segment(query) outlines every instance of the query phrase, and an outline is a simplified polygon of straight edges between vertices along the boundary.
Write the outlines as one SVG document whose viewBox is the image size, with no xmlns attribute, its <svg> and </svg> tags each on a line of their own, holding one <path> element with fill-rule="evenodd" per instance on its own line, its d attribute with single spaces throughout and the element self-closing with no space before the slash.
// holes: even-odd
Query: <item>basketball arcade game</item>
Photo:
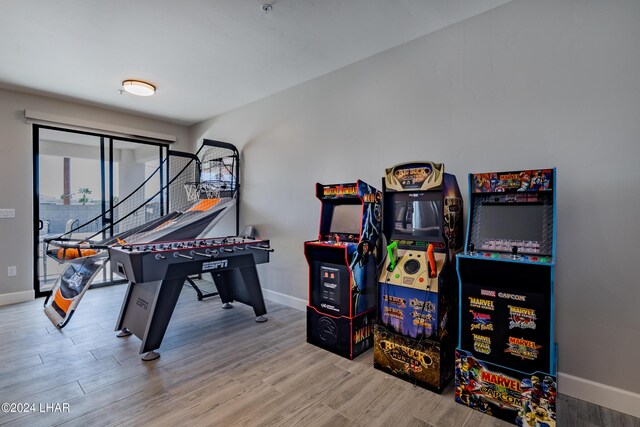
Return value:
<svg viewBox="0 0 640 427">
<path fill-rule="evenodd" d="M 205 140 L 196 155 L 170 151 L 169 183 L 157 193 L 139 205 L 131 205 L 147 180 L 108 213 L 121 217 L 108 227 L 117 234 L 97 242 L 92 239 L 104 234 L 104 229 L 84 241 L 73 240 L 64 235 L 49 242 L 57 248 L 52 253 L 61 253 L 68 266 L 54 288 L 49 304 L 45 300 L 45 313 L 57 327 L 62 328 L 69 320 L 83 295 L 90 286 L 92 279 L 107 259 L 111 260 L 113 271 L 130 281 L 117 325 L 118 336 L 127 336 L 133 333 L 142 340 L 140 352 L 148 352 L 142 360 L 152 360 L 160 355 L 155 351 L 160 345 L 180 292 L 185 281 L 193 286 L 200 300 L 208 296 L 220 295 L 224 308 L 231 308 L 231 301 L 239 301 L 252 306 L 258 322 L 267 320 L 263 316 L 266 312 L 255 264 L 269 262 L 270 242 L 243 236 L 208 238 L 214 226 L 232 207 L 236 207 L 235 233 L 238 234 L 239 154 L 235 146 L 224 142 Z M 145 208 L 163 193 L 169 201 L 169 213 L 146 222 Z M 211 273 L 218 292 L 204 295 L 188 275 Z M 68 261 L 69 252 L 82 256 Z M 127 206 L 122 216 L 118 206 Z"/>
<path fill-rule="evenodd" d="M 116 328 L 119 338 L 134 334 L 141 340 L 140 353 L 147 353 L 141 358 L 146 361 L 160 357 L 156 351 L 160 346 L 183 286 L 187 282 L 197 291 L 199 301 L 209 296 L 219 295 L 224 309 L 230 309 L 234 300 L 251 306 L 254 310 L 256 322 L 265 322 L 266 311 L 257 271 L 256 264 L 269 262 L 270 242 L 245 236 L 234 236 L 207 238 L 214 225 L 200 213 L 209 211 L 223 200 L 229 199 L 235 202 L 239 195 L 239 153 L 233 145 L 216 141 L 216 145 L 231 155 L 204 157 L 196 180 L 182 183 L 188 199 L 193 205 L 181 218 L 189 219 L 189 215 L 195 216 L 191 222 L 198 225 L 198 232 L 191 234 L 179 222 L 175 223 L 170 221 L 119 246 L 109 248 L 109 254 L 115 271 L 127 279 L 129 283 Z M 218 292 L 204 294 L 188 276 L 210 273 Z M 238 218 L 236 214 L 236 234 L 239 228 Z M 167 233 L 166 227 L 176 229 L 171 233 Z"/>
<path fill-rule="evenodd" d="M 90 287 L 94 278 L 108 263 L 108 248 L 117 244 L 124 239 L 129 239 L 160 227 L 171 232 L 171 227 L 166 228 L 188 211 L 191 204 L 185 197 L 173 197 L 175 186 L 181 191 L 183 182 L 191 181 L 200 175 L 200 159 L 198 155 L 205 157 L 210 151 L 218 152 L 217 142 L 205 140 L 200 150 L 195 154 L 169 150 L 168 155 L 153 173 L 133 191 L 104 213 L 59 236 L 44 240 L 44 253 L 57 262 L 65 265 L 63 272 L 56 282 L 49 296 L 44 301 L 44 312 L 56 327 L 63 328 L 71 319 L 84 294 Z M 153 179 L 163 175 L 167 173 L 169 181 L 164 188 L 149 197 L 144 187 Z M 209 223 L 217 221 L 223 211 L 229 208 L 235 200 L 222 201 L 205 214 Z M 71 238 L 73 233 L 86 231 L 94 223 L 107 224 L 104 228 L 81 240 Z M 160 209 L 155 209 L 157 199 L 161 200 Z M 193 224 L 181 224 L 188 227 L 193 233 Z"/>
<path fill-rule="evenodd" d="M 444 165 L 430 162 L 400 164 L 388 169 L 383 180 L 384 201 L 383 232 L 389 242 L 387 259 L 380 275 L 378 310 L 378 319 L 374 329 L 374 367 L 440 393 L 452 376 L 455 342 L 457 299 L 454 258 L 462 245 L 462 200 L 455 176 L 444 173 Z"/>
<path fill-rule="evenodd" d="M 379 241 L 381 225 L 381 205 L 382 193 L 359 179 L 356 183 L 329 185 L 316 184 L 316 197 L 322 202 L 318 240 L 305 242 L 304 247 L 305 257 L 309 266 L 309 297 L 307 309 L 307 341 L 351 360 L 372 346 L 372 328 L 375 318 L 377 271 L 375 250 Z"/>
<path fill-rule="evenodd" d="M 467 233 L 466 251 L 458 256 L 458 272 L 460 280 L 460 315 L 459 346 L 456 352 L 456 401 L 460 403 L 518 425 L 539 426 L 554 426 L 556 422 L 557 364 L 554 323 L 555 214 L 555 169 L 518 171 L 470 175 L 470 217 Z"/>
</svg>

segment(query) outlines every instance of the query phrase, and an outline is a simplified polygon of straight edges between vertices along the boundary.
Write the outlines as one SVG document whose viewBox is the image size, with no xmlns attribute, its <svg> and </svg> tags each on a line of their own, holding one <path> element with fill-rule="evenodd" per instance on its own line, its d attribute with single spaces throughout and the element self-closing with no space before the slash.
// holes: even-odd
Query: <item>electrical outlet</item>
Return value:
<svg viewBox="0 0 640 427">
<path fill-rule="evenodd" d="M 8 268 L 7 273 L 9 277 L 12 277 L 17 276 L 17 267 L 15 266 L 8 266 Z"/>
<path fill-rule="evenodd" d="M 15 218 L 15 209 L 0 209 L 0 218 Z"/>
</svg>

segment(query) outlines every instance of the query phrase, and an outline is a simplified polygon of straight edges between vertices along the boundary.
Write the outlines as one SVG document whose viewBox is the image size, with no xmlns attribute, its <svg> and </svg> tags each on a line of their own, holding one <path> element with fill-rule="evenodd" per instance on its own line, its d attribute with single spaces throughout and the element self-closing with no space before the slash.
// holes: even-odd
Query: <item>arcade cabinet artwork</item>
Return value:
<svg viewBox="0 0 640 427">
<path fill-rule="evenodd" d="M 444 165 L 430 162 L 400 164 L 388 169 L 383 180 L 384 194 L 383 233 L 389 242 L 387 260 L 380 274 L 378 319 L 374 329 L 374 367 L 440 393 L 453 374 L 453 355 L 455 347 L 457 292 L 454 263 L 455 254 L 462 248 L 462 200 L 455 176 L 444 173 Z"/>
<path fill-rule="evenodd" d="M 553 319 L 555 248 L 555 169 L 470 174 L 470 216 L 467 233 L 466 251 L 458 256 L 458 270 L 460 281 L 460 315 L 459 346 L 456 351 L 455 398 L 457 402 L 520 426 L 556 426 L 556 351 Z"/>
<path fill-rule="evenodd" d="M 381 226 L 381 205 L 382 193 L 359 179 L 356 183 L 329 185 L 316 184 L 316 196 L 322 203 L 319 235 L 318 240 L 305 242 L 305 256 L 309 265 L 309 299 L 307 309 L 307 341 L 344 357 L 352 359 L 372 347 L 372 328 L 375 317 L 377 275 L 376 252 Z"/>
</svg>

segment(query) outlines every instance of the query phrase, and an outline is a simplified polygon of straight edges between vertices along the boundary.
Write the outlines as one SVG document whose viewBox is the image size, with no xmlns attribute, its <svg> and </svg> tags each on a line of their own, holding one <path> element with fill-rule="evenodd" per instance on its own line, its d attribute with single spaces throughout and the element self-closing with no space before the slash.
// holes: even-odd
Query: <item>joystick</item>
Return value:
<svg viewBox="0 0 640 427">
<path fill-rule="evenodd" d="M 428 259 L 429 275 L 430 278 L 436 278 L 438 274 L 434 255 L 434 249 L 433 244 L 429 244 L 427 250 Z"/>
<path fill-rule="evenodd" d="M 418 272 L 420 268 L 420 262 L 414 259 L 409 259 L 404 265 L 404 270 L 407 274 L 412 275 Z"/>
<path fill-rule="evenodd" d="M 474 255 L 476 254 L 475 249 L 475 245 L 472 243 L 471 242 L 468 246 L 468 251 L 469 255 Z"/>
<path fill-rule="evenodd" d="M 511 250 L 512 254 L 511 258 L 514 259 L 519 259 L 520 257 L 520 255 L 518 255 L 518 247 L 516 246 L 512 246 Z"/>
</svg>

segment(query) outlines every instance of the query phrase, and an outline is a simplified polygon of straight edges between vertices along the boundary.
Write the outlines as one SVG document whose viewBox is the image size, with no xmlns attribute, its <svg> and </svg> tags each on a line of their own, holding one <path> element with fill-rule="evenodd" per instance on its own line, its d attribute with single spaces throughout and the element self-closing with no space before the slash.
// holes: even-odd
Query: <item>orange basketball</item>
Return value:
<svg viewBox="0 0 640 427">
<path fill-rule="evenodd" d="M 81 257 L 89 256 L 93 255 L 97 253 L 95 250 L 91 249 L 60 248 L 57 253 L 58 259 L 63 260 L 69 260 Z"/>
</svg>

